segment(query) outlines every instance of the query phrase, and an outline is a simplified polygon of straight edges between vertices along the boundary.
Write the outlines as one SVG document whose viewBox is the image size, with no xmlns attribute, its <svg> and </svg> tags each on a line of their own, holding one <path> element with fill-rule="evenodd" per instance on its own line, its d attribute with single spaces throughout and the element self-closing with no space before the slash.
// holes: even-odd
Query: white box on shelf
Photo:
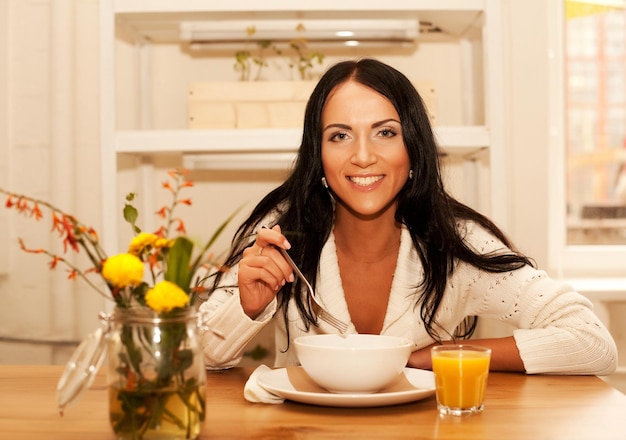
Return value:
<svg viewBox="0 0 626 440">
<path fill-rule="evenodd" d="M 196 129 L 247 128 L 293 128 L 302 126 L 305 105 L 315 85 L 314 81 L 259 81 L 257 82 L 199 82 L 190 84 L 189 89 L 188 110 L 189 128 Z"/>
<path fill-rule="evenodd" d="M 306 103 L 316 83 L 315 81 L 253 81 L 251 82 L 195 82 L 190 84 L 188 100 L 188 127 L 192 129 L 221 129 L 236 128 L 240 129 L 263 128 L 302 128 Z M 437 99 L 434 81 L 415 80 L 413 82 L 420 93 L 428 110 L 431 121 L 436 122 Z"/>
</svg>

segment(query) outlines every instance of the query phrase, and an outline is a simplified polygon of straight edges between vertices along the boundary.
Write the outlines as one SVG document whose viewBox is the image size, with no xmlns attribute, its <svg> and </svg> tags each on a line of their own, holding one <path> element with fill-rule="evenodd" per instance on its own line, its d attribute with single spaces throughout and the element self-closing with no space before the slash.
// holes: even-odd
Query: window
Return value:
<svg viewBox="0 0 626 440">
<path fill-rule="evenodd" d="M 565 42 L 565 139 L 567 159 L 566 177 L 567 181 L 567 245 L 626 245 L 626 0 L 584 1 L 566 0 Z"/>
</svg>

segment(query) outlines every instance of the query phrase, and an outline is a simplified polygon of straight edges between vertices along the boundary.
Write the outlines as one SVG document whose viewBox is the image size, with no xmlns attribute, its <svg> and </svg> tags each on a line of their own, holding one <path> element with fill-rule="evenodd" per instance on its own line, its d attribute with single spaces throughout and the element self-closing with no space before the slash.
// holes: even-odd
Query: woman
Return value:
<svg viewBox="0 0 626 440">
<path fill-rule="evenodd" d="M 492 348 L 491 369 L 532 373 L 609 374 L 616 368 L 617 350 L 611 335 L 592 312 L 590 302 L 567 286 L 559 284 L 534 268 L 530 259 L 516 251 L 506 237 L 491 221 L 448 195 L 442 182 L 438 152 L 424 104 L 409 80 L 397 70 L 374 59 L 339 62 L 325 73 L 312 93 L 306 109 L 302 142 L 294 170 L 288 179 L 260 202 L 239 229 L 224 272 L 216 275 L 213 295 L 200 307 L 207 368 L 224 368 L 237 364 L 246 343 L 273 319 L 276 325 L 276 367 L 297 364 L 292 339 L 307 333 L 338 332 L 323 321 L 317 322 L 308 306 L 306 291 L 276 247 L 287 249 L 331 313 L 350 324 L 349 332 L 397 335 L 411 338 L 416 346 L 407 366 L 431 369 L 430 346 L 472 336 L 479 316 L 496 319 L 518 327 L 511 337 L 473 341 Z"/>
</svg>

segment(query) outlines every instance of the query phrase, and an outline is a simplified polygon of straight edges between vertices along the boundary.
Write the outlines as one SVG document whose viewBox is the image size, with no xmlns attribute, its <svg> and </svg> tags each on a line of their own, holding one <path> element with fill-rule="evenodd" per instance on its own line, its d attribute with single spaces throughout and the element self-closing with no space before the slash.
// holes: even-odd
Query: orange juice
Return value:
<svg viewBox="0 0 626 440">
<path fill-rule="evenodd" d="M 440 411 L 447 414 L 459 414 L 478 412 L 482 411 L 485 390 L 488 376 L 490 359 L 490 350 L 471 346 L 450 346 L 436 346 L 432 352 L 432 367 L 435 375 L 437 400 Z"/>
</svg>

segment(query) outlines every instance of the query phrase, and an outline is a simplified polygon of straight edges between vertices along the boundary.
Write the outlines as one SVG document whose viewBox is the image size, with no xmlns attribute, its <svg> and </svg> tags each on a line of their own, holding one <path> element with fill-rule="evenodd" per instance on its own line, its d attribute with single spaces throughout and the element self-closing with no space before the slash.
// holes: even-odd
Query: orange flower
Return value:
<svg viewBox="0 0 626 440">
<path fill-rule="evenodd" d="M 129 367 L 126 371 L 126 379 L 127 377 L 126 385 L 126 389 L 129 390 L 133 390 L 135 389 L 136 379 L 136 373 L 132 370 Z"/>
<path fill-rule="evenodd" d="M 100 245 L 97 231 L 46 201 L 6 191 L 0 187 L 0 193 L 6 196 L 5 207 L 14 209 L 20 214 L 39 220 L 45 216 L 43 211 L 47 209 L 51 217 L 51 230 L 63 245 L 63 253 L 68 252 L 70 248 L 76 252 L 84 251 L 92 265 L 85 269 L 77 267 L 61 253 L 58 255 L 44 248 L 27 248 L 23 240 L 19 238 L 19 244 L 22 250 L 29 253 L 46 255 L 50 270 L 57 269 L 62 265 L 66 267 L 69 279 L 82 278 L 102 295 L 114 299 L 118 307 L 146 306 L 144 300 L 147 287 L 158 280 L 170 276 L 168 265 L 181 260 L 181 256 L 190 260 L 191 255 L 181 254 L 192 252 L 194 245 L 191 240 L 183 236 L 187 232 L 185 222 L 173 214 L 180 204 L 192 206 L 192 198 L 180 198 L 181 189 L 195 186 L 191 180 L 185 180 L 188 170 L 180 168 L 169 172 L 169 181 L 163 182 L 162 187 L 170 191 L 172 196 L 170 204 L 159 209 L 156 213 L 163 221 L 148 243 L 142 244 L 140 239 L 152 234 L 144 233 L 136 223 L 139 213 L 133 205 L 136 196 L 133 192 L 127 195 L 124 210 L 124 219 L 131 224 L 136 235 L 127 254 L 108 257 Z M 185 273 L 181 277 L 173 276 L 177 281 L 186 283 L 201 267 L 203 272 L 215 265 L 209 261 L 204 261 L 207 249 L 203 249 L 198 257 L 186 267 L 178 268 Z M 169 309 L 169 295 L 159 295 L 159 288 L 150 295 L 156 303 L 163 302 L 155 308 Z M 100 275 L 107 283 L 110 295 L 86 277 L 90 274 Z M 204 287 L 184 285 L 178 287 L 184 292 L 197 293 L 203 291 Z M 184 299 L 187 306 L 196 297 L 192 295 L 191 299 Z M 174 246 L 176 240 L 183 240 L 184 245 Z M 166 289 L 171 293 L 173 289 Z"/>
<path fill-rule="evenodd" d="M 59 217 L 56 212 L 52 212 L 52 230 L 55 231 L 62 232 L 63 228 L 62 220 Z"/>
<path fill-rule="evenodd" d="M 41 219 L 43 216 L 38 204 L 36 203 L 35 203 L 31 211 L 31 215 L 37 220 Z"/>
<path fill-rule="evenodd" d="M 19 197 L 21 198 L 18 198 L 16 208 L 18 211 L 18 212 L 22 213 L 28 210 L 28 202 L 23 197 Z"/>
<path fill-rule="evenodd" d="M 55 269 L 59 261 L 63 261 L 64 260 L 60 257 L 55 255 L 52 259 L 49 264 L 51 270 Z"/>
<path fill-rule="evenodd" d="M 147 261 L 151 269 L 156 267 L 159 263 L 159 258 L 157 254 L 153 253 L 152 253 L 147 256 Z"/>
<path fill-rule="evenodd" d="M 88 228 L 87 231 L 92 237 L 92 238 L 94 241 L 98 241 L 99 237 L 97 232 L 96 230 L 92 228 Z"/>
<path fill-rule="evenodd" d="M 78 241 L 74 234 L 74 224 L 70 221 L 70 217 L 66 216 L 63 216 L 63 220 L 62 225 L 63 229 L 62 234 L 65 233 L 65 236 L 63 240 L 64 252 L 68 252 L 67 251 L 68 244 L 75 252 L 79 252 Z"/>
<path fill-rule="evenodd" d="M 167 214 L 169 210 L 168 208 L 164 206 L 159 210 L 156 213 L 158 216 L 162 218 L 166 218 Z"/>
<path fill-rule="evenodd" d="M 175 168 L 177 169 L 170 170 L 169 169 L 168 174 L 171 178 L 176 179 L 178 175 L 179 176 L 183 176 L 188 174 L 189 172 L 189 170 L 184 168 Z"/>
</svg>

